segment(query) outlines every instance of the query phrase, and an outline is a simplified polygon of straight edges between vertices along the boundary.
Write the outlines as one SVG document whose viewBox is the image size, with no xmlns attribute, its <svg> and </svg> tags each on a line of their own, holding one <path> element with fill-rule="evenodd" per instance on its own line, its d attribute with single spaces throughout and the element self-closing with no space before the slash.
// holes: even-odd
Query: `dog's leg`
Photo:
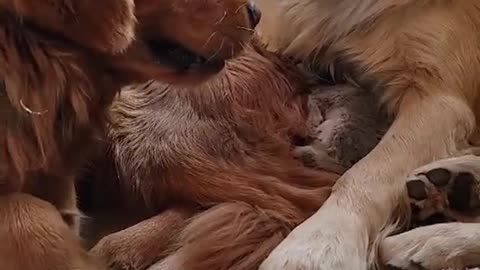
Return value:
<svg viewBox="0 0 480 270">
<path fill-rule="evenodd" d="M 480 266 L 480 224 L 476 223 L 446 223 L 422 227 L 397 235 L 389 237 L 380 243 L 380 256 L 383 264 L 394 267 L 394 269 L 411 270 L 425 269 L 430 270 L 455 269 L 462 270 L 468 267 Z"/>
<path fill-rule="evenodd" d="M 111 234 L 101 239 L 91 251 L 91 254 L 103 260 L 112 270 L 135 269 L 144 269 L 168 255 L 168 250 L 176 238 L 178 233 L 186 226 L 186 222 L 193 214 L 193 210 L 176 208 L 165 211 L 157 216 L 153 217 L 121 231 Z"/>
<path fill-rule="evenodd" d="M 93 261 L 81 247 L 80 242 L 76 236 L 63 220 L 61 216 L 54 206 L 47 202 L 26 194 L 15 193 L 0 197 L 0 268 L 12 270 L 94 270 L 105 269 L 100 265 Z"/>
<path fill-rule="evenodd" d="M 271 254 L 264 262 L 260 269 L 265 270 L 290 269 L 355 270 L 364 270 L 368 268 L 372 244 L 376 240 L 381 229 L 388 224 L 404 193 L 405 177 L 414 169 L 430 162 L 434 159 L 451 156 L 460 147 L 466 147 L 467 139 L 474 129 L 475 122 L 472 111 L 463 99 L 448 95 L 416 96 L 414 90 L 404 96 L 396 118 L 390 129 L 375 149 L 343 175 L 337 183 L 331 196 L 317 213 L 295 229 Z"/>
</svg>

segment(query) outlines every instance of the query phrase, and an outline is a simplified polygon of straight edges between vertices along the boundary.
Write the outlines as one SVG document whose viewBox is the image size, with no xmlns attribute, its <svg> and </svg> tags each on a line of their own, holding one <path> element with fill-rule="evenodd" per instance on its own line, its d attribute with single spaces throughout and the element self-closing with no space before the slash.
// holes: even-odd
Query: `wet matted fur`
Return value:
<svg viewBox="0 0 480 270">
<path fill-rule="evenodd" d="M 395 119 L 391 127 L 376 148 L 343 175 L 334 187 L 332 194 L 319 211 L 308 220 L 296 228 L 270 255 L 260 268 L 264 270 L 329 269 L 343 270 L 352 269 L 366 270 L 370 268 L 375 260 L 375 245 L 381 230 L 390 224 L 396 208 L 401 204 L 405 188 L 405 176 L 416 168 L 437 159 L 456 155 L 467 146 L 477 128 L 479 109 L 478 102 L 480 86 L 480 54 L 478 33 L 480 29 L 480 3 L 473 0 L 456 1 L 416 0 L 394 1 L 362 0 L 358 1 L 348 0 L 333 1 L 325 0 L 259 0 L 259 4 L 270 16 L 260 30 L 273 48 L 280 52 L 328 66 L 336 65 L 347 71 L 359 84 L 373 91 Z"/>
<path fill-rule="evenodd" d="M 238 57 L 230 61 L 224 70 L 205 84 L 194 87 L 181 87 L 155 82 L 125 88 L 113 105 L 111 111 L 113 122 L 109 131 L 110 153 L 114 164 L 104 160 L 97 164 L 94 183 L 104 180 L 104 186 L 95 191 L 93 207 L 97 212 L 104 205 L 105 211 L 92 215 L 97 217 L 116 208 L 122 217 L 142 215 L 149 218 L 135 225 L 105 237 L 91 251 L 107 260 L 113 269 L 144 269 L 157 262 L 151 269 L 232 269 L 255 269 L 276 245 L 298 224 L 307 218 L 329 195 L 331 186 L 338 175 L 306 168 L 293 157 L 291 151 L 293 138 L 306 136 L 306 101 L 307 79 L 292 62 L 265 51 L 263 47 L 254 44 Z M 114 203 L 105 202 L 105 197 L 118 199 Z"/>
<path fill-rule="evenodd" d="M 183 83 L 211 75 L 221 69 L 224 60 L 232 57 L 243 48 L 243 43 L 249 40 L 256 20 L 250 15 L 251 9 L 247 2 L 238 0 L 226 1 L 220 5 L 215 1 L 203 1 L 202 5 L 171 1 L 139 0 L 135 3 L 129 0 L 83 1 L 55 0 L 51 1 L 1 0 L 0 5 L 0 128 L 0 186 L 2 217 L 0 222 L 2 243 L 0 263 L 12 269 L 97 269 L 82 250 L 73 231 L 65 225 L 55 207 L 73 228 L 77 227 L 77 211 L 73 176 L 76 170 L 95 148 L 96 139 L 102 136 L 108 118 L 106 112 L 115 95 L 123 85 L 152 76 L 161 80 Z M 162 49 L 149 45 L 160 38 L 187 48 L 191 53 L 212 60 L 216 65 L 195 66 L 195 69 L 181 69 L 173 63 L 164 63 L 157 61 Z M 179 39 L 167 31 L 165 24 L 178 23 L 177 33 L 183 33 Z M 202 17 L 188 15 L 193 12 L 197 13 L 201 7 L 207 13 Z M 210 44 L 199 46 L 200 39 L 210 40 Z M 195 33 L 190 28 L 189 19 L 195 23 Z"/>
</svg>

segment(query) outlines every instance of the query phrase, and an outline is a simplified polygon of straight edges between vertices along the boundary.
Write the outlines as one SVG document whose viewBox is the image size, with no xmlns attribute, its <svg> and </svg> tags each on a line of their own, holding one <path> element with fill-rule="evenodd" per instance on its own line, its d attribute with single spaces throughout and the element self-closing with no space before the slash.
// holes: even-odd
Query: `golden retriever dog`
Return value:
<svg viewBox="0 0 480 270">
<path fill-rule="evenodd" d="M 334 186 L 332 194 L 321 208 L 305 222 L 296 228 L 269 256 L 262 264 L 261 270 L 333 269 L 337 270 L 368 269 L 376 262 L 376 247 L 384 229 L 397 219 L 408 214 L 403 202 L 406 176 L 416 168 L 439 159 L 455 156 L 468 147 L 476 131 L 479 108 L 478 103 L 480 84 L 478 77 L 480 73 L 480 2 L 473 0 L 453 1 L 435 0 L 415 1 L 341 0 L 337 1 L 319 0 L 261 0 L 259 8 L 270 11 L 260 27 L 260 32 L 273 50 L 322 65 L 326 68 L 334 66 L 343 70 L 358 83 L 378 95 L 381 103 L 395 118 L 390 128 L 379 144 L 364 158 L 345 173 Z M 400 237 L 388 239 L 389 246 L 397 246 L 401 250 L 409 245 L 417 245 L 401 253 L 407 269 L 413 269 L 414 265 L 425 265 L 425 269 L 432 269 L 426 261 L 437 260 L 439 265 L 456 256 L 446 253 L 433 257 L 423 249 L 424 243 Z M 429 248 L 434 249 L 443 242 L 436 238 Z M 470 261 L 455 260 L 458 266 Z M 421 231 L 429 231 L 428 226 Z"/>
<path fill-rule="evenodd" d="M 75 1 L 63 0 L 0 0 L 0 7 L 0 157 L 0 237 L 2 244 L 0 251 L 0 265 L 6 269 L 100 269 L 81 248 L 73 229 L 78 227 L 77 210 L 73 177 L 79 167 L 95 148 L 97 138 L 102 136 L 107 120 L 107 109 L 123 85 L 152 78 L 172 83 L 193 83 L 217 73 L 223 68 L 225 60 L 235 56 L 249 39 L 260 16 L 254 6 L 243 0 L 189 2 L 185 1 L 136 0 Z"/>
<path fill-rule="evenodd" d="M 114 102 L 111 109 L 112 124 L 109 130 L 107 158 L 101 157 L 93 169 L 94 185 L 92 205 L 86 213 L 93 218 L 92 227 L 102 227 L 97 238 L 111 231 L 117 231 L 104 237 L 92 249 L 93 254 L 104 259 L 112 269 L 146 269 L 233 270 L 256 269 L 279 242 L 295 227 L 315 212 L 330 194 L 330 188 L 339 175 L 322 170 L 309 169 L 294 158 L 292 143 L 308 136 L 306 102 L 309 87 L 309 76 L 303 73 L 294 62 L 266 51 L 261 45 L 253 43 L 238 56 L 227 63 L 225 69 L 204 84 L 183 87 L 157 82 L 126 87 Z M 123 226 L 104 227 L 123 220 L 133 220 Z"/>
</svg>

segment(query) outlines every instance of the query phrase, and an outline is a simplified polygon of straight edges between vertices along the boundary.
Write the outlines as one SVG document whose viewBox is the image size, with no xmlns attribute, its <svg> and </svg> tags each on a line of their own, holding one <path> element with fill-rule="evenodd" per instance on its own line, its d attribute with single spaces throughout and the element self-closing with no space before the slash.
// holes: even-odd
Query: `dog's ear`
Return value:
<svg viewBox="0 0 480 270">
<path fill-rule="evenodd" d="M 108 53 L 116 53 L 125 50 L 135 38 L 135 27 L 136 21 L 134 13 L 135 6 L 133 0 L 0 0 L 0 9 L 4 9 L 10 12 L 20 20 L 31 23 L 37 27 L 47 32 L 62 36 L 82 46 L 92 49 Z"/>
</svg>

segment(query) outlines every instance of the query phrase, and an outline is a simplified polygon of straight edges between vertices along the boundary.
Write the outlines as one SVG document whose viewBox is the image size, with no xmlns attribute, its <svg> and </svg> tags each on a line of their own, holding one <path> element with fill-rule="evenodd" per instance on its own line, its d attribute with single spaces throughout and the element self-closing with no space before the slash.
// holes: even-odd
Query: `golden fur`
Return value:
<svg viewBox="0 0 480 270">
<path fill-rule="evenodd" d="M 114 162 L 101 158 L 96 167 L 94 185 L 104 181 L 103 185 L 96 185 L 91 215 L 95 218 L 100 218 L 115 209 L 124 220 L 137 218 L 146 220 L 105 237 L 91 250 L 94 254 L 105 259 L 113 269 L 143 269 L 157 262 L 151 269 L 236 270 L 256 269 L 273 248 L 297 225 L 311 215 L 329 195 L 330 187 L 338 176 L 332 173 L 308 169 L 295 160 L 291 152 L 293 139 L 309 135 L 306 126 L 306 94 L 308 77 L 301 73 L 295 64 L 274 54 L 266 52 L 262 46 L 254 44 L 236 58 L 231 60 L 223 71 L 204 84 L 196 87 L 181 87 L 155 82 L 125 88 L 112 106 L 111 115 L 113 122 L 109 132 L 109 154 Z M 184 220 L 180 226 L 167 226 L 172 219 Z M 185 215 L 183 208 L 190 209 L 190 215 Z M 157 238 L 170 240 L 160 243 Z"/>
<path fill-rule="evenodd" d="M 473 0 L 456 1 L 444 0 L 406 1 L 352 0 L 329 1 L 325 0 L 262 0 L 258 2 L 262 9 L 271 11 L 259 30 L 274 50 L 328 67 L 333 66 L 344 70 L 361 85 L 373 91 L 380 97 L 381 102 L 395 117 L 393 124 L 378 146 L 368 155 L 344 174 L 333 188 L 333 193 L 318 212 L 294 230 L 270 255 L 260 268 L 264 270 L 293 269 L 370 269 L 375 258 L 375 244 L 382 230 L 396 218 L 394 211 L 403 200 L 405 177 L 413 169 L 437 159 L 454 155 L 468 146 L 469 140 L 476 130 L 479 111 L 478 101 L 480 86 L 480 39 L 480 2 Z"/>
<path fill-rule="evenodd" d="M 150 77 L 171 82 L 183 83 L 197 81 L 219 71 L 222 62 L 238 53 L 251 36 L 252 20 L 247 2 L 239 0 L 224 1 L 221 5 L 216 1 L 203 1 L 201 5 L 185 1 L 131 0 L 80 1 L 60 0 L 1 0 L 0 5 L 0 145 L 0 188 L 1 200 L 0 238 L 5 239 L 0 258 L 2 267 L 6 264 L 12 269 L 32 270 L 45 269 L 92 269 L 89 259 L 80 246 L 72 231 L 68 229 L 53 208 L 54 205 L 70 225 L 75 228 L 77 212 L 73 176 L 86 158 L 95 150 L 96 139 L 102 137 L 107 119 L 106 112 L 115 95 L 123 85 Z M 214 69 L 200 67 L 193 70 L 180 70 L 175 66 L 156 62 L 157 51 L 149 50 L 148 43 L 161 38 L 181 45 L 199 55 L 219 63 Z M 172 34 L 169 29 L 176 23 L 176 33 Z M 200 10 L 206 12 L 200 17 L 195 14 Z M 210 42 L 200 44 L 200 40 Z"/>
</svg>

